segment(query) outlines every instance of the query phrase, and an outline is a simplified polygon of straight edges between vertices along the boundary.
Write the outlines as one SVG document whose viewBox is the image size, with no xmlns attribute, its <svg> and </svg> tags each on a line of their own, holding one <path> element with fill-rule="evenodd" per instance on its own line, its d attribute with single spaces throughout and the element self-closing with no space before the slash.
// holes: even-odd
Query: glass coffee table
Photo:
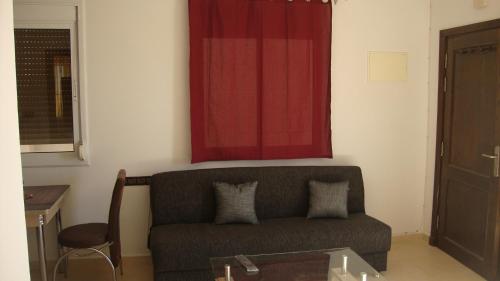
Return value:
<svg viewBox="0 0 500 281">
<path fill-rule="evenodd" d="M 246 268 L 234 257 L 211 258 L 210 261 L 215 281 L 322 281 L 385 281 L 386 279 L 359 256 L 349 248 L 338 249 L 271 254 L 255 255 L 247 255 L 246 257 L 258 268 L 258 272 L 247 272 Z M 229 274 L 230 278 L 226 278 Z"/>
</svg>

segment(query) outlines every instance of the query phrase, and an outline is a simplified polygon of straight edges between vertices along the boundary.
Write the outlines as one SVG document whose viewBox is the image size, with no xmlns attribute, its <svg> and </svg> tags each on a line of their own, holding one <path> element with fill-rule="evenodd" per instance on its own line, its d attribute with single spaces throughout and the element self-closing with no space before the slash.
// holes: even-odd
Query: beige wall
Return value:
<svg viewBox="0 0 500 281">
<path fill-rule="evenodd" d="M 425 198 L 424 219 L 424 232 L 430 235 L 433 198 L 433 189 L 435 161 L 436 132 L 437 110 L 438 77 L 439 43 L 439 31 L 445 29 L 451 28 L 484 21 L 500 18 L 500 1 L 496 0 L 490 0 L 488 7 L 481 9 L 474 9 L 472 0 L 433 0 L 431 3 L 431 19 L 430 42 L 429 88 L 428 137 L 426 171 Z"/>
<path fill-rule="evenodd" d="M 0 210 L 3 228 L 0 235 L 0 280 L 13 280 L 26 281 L 30 280 L 24 211 L 24 204 L 22 186 L 21 164 L 17 112 L 17 100 L 15 71 L 12 0 L 0 0 L 0 75 L 1 79 L 0 86 L 0 129 L 1 133 L 0 158 L 0 177 L 2 181 L 0 201 Z"/>
<path fill-rule="evenodd" d="M 86 15 L 85 19 L 88 87 L 88 112 L 91 165 L 87 167 L 45 168 L 24 169 L 26 184 L 70 183 L 73 187 L 63 209 L 63 221 L 65 225 L 94 221 L 105 221 L 115 174 L 122 167 L 128 170 L 129 175 L 146 175 L 171 169 L 249 165 L 351 164 L 362 166 L 365 180 L 367 212 L 391 225 L 395 234 L 421 231 L 422 225 L 426 152 L 427 108 L 429 1 L 399 0 L 364 1 L 360 0 L 340 1 L 334 8 L 333 31 L 332 104 L 334 160 L 246 161 L 190 165 L 189 101 L 188 90 L 188 35 L 187 0 L 152 0 L 148 1 L 116 0 L 86 0 Z M 147 254 L 148 208 L 148 194 L 145 186 L 126 189 L 123 205 L 122 225 L 123 251 L 125 255 Z M 409 53 L 409 74 L 407 82 L 367 82 L 367 51 L 403 51 Z M 53 233 L 47 236 L 54 242 Z"/>
</svg>

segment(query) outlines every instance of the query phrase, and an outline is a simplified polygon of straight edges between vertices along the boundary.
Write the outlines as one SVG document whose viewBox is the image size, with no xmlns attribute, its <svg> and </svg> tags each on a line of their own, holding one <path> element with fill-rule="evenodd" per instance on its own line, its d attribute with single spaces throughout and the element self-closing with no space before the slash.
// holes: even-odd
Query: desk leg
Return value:
<svg viewBox="0 0 500 281">
<path fill-rule="evenodd" d="M 38 218 L 37 237 L 38 245 L 39 263 L 40 267 L 41 279 L 42 281 L 46 281 L 48 280 L 47 275 L 46 254 L 45 248 L 44 225 L 45 219 L 43 215 L 40 215 Z"/>
<path fill-rule="evenodd" d="M 61 211 L 60 208 L 56 214 L 56 223 L 57 235 L 59 235 L 62 230 L 62 222 L 61 215 Z M 67 257 L 63 265 L 59 267 L 59 273 L 65 273 L 65 277 L 67 277 Z M 57 236 L 58 253 L 58 257 L 61 257 L 64 253 L 64 249 L 62 245 L 59 242 Z"/>
</svg>

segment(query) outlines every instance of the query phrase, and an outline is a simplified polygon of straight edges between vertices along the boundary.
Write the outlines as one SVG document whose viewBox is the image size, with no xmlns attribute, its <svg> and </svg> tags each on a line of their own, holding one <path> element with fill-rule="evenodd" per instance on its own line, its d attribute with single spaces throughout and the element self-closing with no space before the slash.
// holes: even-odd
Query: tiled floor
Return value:
<svg viewBox="0 0 500 281">
<path fill-rule="evenodd" d="M 388 281 L 485 281 L 481 277 L 465 267 L 452 258 L 436 248 L 430 247 L 427 242 L 422 236 L 406 236 L 393 239 L 392 249 L 389 255 L 388 271 L 383 273 Z M 71 261 L 70 266 L 68 279 L 64 279 L 62 275 L 58 276 L 58 280 L 77 281 L 106 281 L 111 280 L 111 273 L 104 260 L 92 259 L 79 260 Z M 149 257 L 137 257 L 135 258 L 124 258 L 124 264 L 125 274 L 117 280 L 127 281 L 153 281 L 152 265 Z M 38 271 L 32 271 L 32 281 L 39 281 Z"/>
<path fill-rule="evenodd" d="M 485 281 L 480 276 L 437 248 L 429 246 L 427 239 L 422 236 L 407 236 L 393 239 L 392 247 L 389 254 L 388 267 L 388 271 L 383 273 L 388 281 L 481 281 Z"/>
<path fill-rule="evenodd" d="M 58 274 L 57 281 L 112 281 L 112 274 L 109 266 L 104 259 L 97 259 L 89 258 L 87 259 L 70 260 L 69 266 L 68 277 L 66 280 L 63 274 Z M 124 276 L 120 276 L 118 270 L 117 280 L 122 281 L 153 281 L 153 268 L 150 257 L 129 257 L 123 259 Z M 31 281 L 40 281 L 40 275 L 37 266 L 33 265 L 31 272 Z M 52 268 L 50 271 L 49 281 L 52 281 Z"/>
</svg>

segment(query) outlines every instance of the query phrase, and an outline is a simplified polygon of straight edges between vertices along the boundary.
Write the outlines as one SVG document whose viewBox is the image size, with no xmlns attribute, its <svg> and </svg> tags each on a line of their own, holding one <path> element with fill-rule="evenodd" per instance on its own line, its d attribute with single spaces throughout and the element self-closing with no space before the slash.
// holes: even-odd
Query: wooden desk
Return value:
<svg viewBox="0 0 500 281">
<path fill-rule="evenodd" d="M 25 217 L 27 227 L 33 227 L 37 229 L 37 239 L 39 260 L 41 276 L 41 281 L 48 281 L 46 260 L 45 237 L 45 227 L 55 216 L 56 220 L 57 232 L 59 233 L 62 229 L 60 208 L 64 198 L 69 188 L 69 185 L 60 185 L 56 186 L 24 186 L 25 208 Z M 59 255 L 62 253 L 62 247 L 58 244 Z"/>
</svg>

